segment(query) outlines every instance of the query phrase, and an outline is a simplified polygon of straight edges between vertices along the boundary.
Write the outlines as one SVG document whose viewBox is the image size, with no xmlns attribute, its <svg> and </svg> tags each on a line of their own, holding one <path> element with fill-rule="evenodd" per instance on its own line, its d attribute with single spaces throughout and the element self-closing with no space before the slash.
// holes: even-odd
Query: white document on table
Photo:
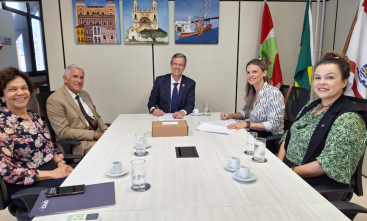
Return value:
<svg viewBox="0 0 367 221">
<path fill-rule="evenodd" d="M 227 126 L 221 125 L 219 125 L 213 124 L 209 122 L 202 122 L 196 129 L 201 131 L 208 132 L 216 133 L 225 134 L 229 135 L 236 131 L 236 129 L 227 129 Z M 232 123 L 234 122 L 229 122 L 228 125 Z"/>
<path fill-rule="evenodd" d="M 177 120 L 184 120 L 182 119 L 176 119 L 174 118 L 172 113 L 167 113 L 169 114 L 164 114 L 164 115 L 159 117 L 158 121 L 162 121 Z"/>
<path fill-rule="evenodd" d="M 235 121 L 231 120 L 217 120 L 219 121 L 215 121 L 199 122 L 200 123 L 206 123 L 216 125 L 228 127 L 227 126 L 233 123 L 237 123 Z"/>
</svg>

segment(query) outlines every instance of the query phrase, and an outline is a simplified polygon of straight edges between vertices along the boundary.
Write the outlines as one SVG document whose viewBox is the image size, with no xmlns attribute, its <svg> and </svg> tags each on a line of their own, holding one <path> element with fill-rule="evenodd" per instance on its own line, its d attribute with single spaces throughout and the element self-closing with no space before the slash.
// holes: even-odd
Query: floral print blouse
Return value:
<svg viewBox="0 0 367 221">
<path fill-rule="evenodd" d="M 39 172 L 38 167 L 52 160 L 57 155 L 63 158 L 62 154 L 53 144 L 41 118 L 35 113 L 27 109 L 27 111 L 31 118 L 31 120 L 22 118 L 14 114 L 5 107 L 0 114 L 0 174 L 5 182 L 12 184 L 19 184 L 30 185 L 34 183 L 38 176 Z"/>
</svg>

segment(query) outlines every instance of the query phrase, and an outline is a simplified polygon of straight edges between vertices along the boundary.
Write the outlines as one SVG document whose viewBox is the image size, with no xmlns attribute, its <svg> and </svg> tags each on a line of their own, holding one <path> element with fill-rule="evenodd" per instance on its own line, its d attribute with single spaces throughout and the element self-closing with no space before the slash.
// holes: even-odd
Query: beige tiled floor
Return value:
<svg viewBox="0 0 367 221">
<path fill-rule="evenodd" d="M 364 196 L 358 197 L 355 194 L 351 201 L 364 207 L 367 208 L 367 178 L 365 177 L 363 177 L 363 184 Z M 9 213 L 7 209 L 0 211 L 0 220 L 3 221 L 16 221 L 16 218 L 15 218 Z M 354 220 L 355 221 L 366 221 L 367 219 L 367 214 L 358 214 Z"/>
</svg>

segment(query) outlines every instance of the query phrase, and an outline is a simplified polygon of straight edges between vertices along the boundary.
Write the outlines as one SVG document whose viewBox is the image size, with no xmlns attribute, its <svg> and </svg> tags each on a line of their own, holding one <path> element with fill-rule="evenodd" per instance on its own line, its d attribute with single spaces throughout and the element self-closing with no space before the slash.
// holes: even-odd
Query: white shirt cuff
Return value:
<svg viewBox="0 0 367 221">
<path fill-rule="evenodd" d="M 183 110 L 179 110 L 182 111 L 186 114 L 183 115 L 187 115 L 187 112 L 186 111 L 182 109 Z"/>
<path fill-rule="evenodd" d="M 244 119 L 246 119 L 246 115 L 244 110 L 240 110 L 239 113 L 241 113 L 243 115 Z"/>
<path fill-rule="evenodd" d="M 267 132 L 271 132 L 272 126 L 270 122 L 263 122 L 265 128 Z"/>
<path fill-rule="evenodd" d="M 151 114 L 156 107 L 152 107 L 150 110 L 150 112 Z"/>
</svg>

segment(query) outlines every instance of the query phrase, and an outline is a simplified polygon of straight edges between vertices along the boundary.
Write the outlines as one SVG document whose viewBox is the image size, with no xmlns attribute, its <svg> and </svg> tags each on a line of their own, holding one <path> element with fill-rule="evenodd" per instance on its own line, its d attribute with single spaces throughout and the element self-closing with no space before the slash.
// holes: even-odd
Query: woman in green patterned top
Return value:
<svg viewBox="0 0 367 221">
<path fill-rule="evenodd" d="M 321 185 L 326 185 L 343 186 L 351 184 L 351 178 L 356 169 L 359 161 L 363 155 L 366 147 L 367 135 L 366 129 L 367 121 L 367 112 L 362 109 L 350 101 L 343 94 L 348 82 L 350 71 L 350 65 L 348 59 L 335 52 L 329 52 L 324 57 L 316 66 L 314 77 L 313 89 L 320 99 L 312 102 L 307 105 L 301 110 L 291 128 L 286 132 L 282 138 L 278 158 L 286 163 L 296 173 L 312 186 Z"/>
</svg>

